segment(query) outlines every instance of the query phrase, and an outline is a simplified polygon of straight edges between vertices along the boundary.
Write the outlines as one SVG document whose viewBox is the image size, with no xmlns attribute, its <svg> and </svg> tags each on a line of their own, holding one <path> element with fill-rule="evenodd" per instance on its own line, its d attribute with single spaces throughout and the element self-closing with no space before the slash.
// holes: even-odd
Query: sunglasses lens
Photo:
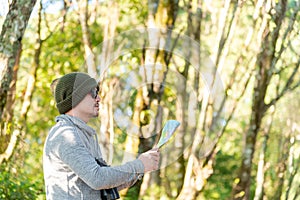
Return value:
<svg viewBox="0 0 300 200">
<path fill-rule="evenodd" d="M 92 98 L 96 99 L 98 94 L 98 93 L 97 89 L 93 89 L 92 91 L 91 89 L 91 94 Z"/>
</svg>

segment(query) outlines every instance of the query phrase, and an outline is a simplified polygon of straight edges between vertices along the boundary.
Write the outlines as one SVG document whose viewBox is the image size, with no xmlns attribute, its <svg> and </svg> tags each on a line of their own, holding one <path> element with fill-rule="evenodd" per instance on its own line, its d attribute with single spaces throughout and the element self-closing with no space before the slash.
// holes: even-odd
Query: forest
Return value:
<svg viewBox="0 0 300 200">
<path fill-rule="evenodd" d="M 45 199 L 45 193 L 42 161 L 44 142 L 58 114 L 50 85 L 53 80 L 70 72 L 85 72 L 99 81 L 101 101 L 99 117 L 88 124 L 96 130 L 104 159 L 111 165 L 119 165 L 135 158 L 155 145 L 167 120 L 178 120 L 180 124 L 173 137 L 161 148 L 160 169 L 147 174 L 132 187 L 121 191 L 121 199 L 136 200 L 144 199 L 183 200 L 300 200 L 300 45 L 300 0 L 117 0 L 0 0 L 0 118 L 0 199 Z"/>
</svg>

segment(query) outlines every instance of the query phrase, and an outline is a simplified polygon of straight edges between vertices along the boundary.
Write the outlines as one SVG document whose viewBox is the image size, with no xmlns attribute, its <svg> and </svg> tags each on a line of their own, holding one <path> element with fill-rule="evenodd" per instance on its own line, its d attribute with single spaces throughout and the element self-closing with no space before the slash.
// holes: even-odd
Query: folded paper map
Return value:
<svg viewBox="0 0 300 200">
<path fill-rule="evenodd" d="M 180 124 L 181 123 L 176 120 L 168 120 L 165 124 L 162 130 L 161 135 L 159 141 L 156 146 L 157 148 L 161 148 L 171 137 L 174 133 L 177 128 Z"/>
</svg>

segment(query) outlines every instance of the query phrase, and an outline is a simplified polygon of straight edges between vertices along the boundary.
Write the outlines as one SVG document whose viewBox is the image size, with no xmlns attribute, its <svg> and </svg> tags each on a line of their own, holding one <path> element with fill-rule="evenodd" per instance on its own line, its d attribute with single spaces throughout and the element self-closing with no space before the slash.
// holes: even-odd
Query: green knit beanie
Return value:
<svg viewBox="0 0 300 200">
<path fill-rule="evenodd" d="M 98 85 L 95 79 L 90 77 L 88 74 L 78 72 L 74 72 L 65 75 L 57 80 L 57 82 L 55 88 L 55 95 L 54 93 L 57 108 L 60 114 L 63 114 L 67 112 L 73 108 L 81 102 L 84 98 L 93 88 L 97 88 L 99 86 Z"/>
</svg>

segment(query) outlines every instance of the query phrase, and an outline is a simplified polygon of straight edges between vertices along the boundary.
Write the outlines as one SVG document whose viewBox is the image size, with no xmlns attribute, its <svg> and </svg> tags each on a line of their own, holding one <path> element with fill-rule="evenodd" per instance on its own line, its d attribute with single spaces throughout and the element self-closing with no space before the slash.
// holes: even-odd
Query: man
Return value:
<svg viewBox="0 0 300 200">
<path fill-rule="evenodd" d="M 100 199 L 115 199 L 119 198 L 118 190 L 128 187 L 135 183 L 144 173 L 158 169 L 159 161 L 159 154 L 158 150 L 153 149 L 140 155 L 137 159 L 122 165 L 111 167 L 107 166 L 105 162 L 102 158 L 101 151 L 97 139 L 97 135 L 94 129 L 87 125 L 89 120 L 98 116 L 99 112 L 99 106 L 98 85 L 95 79 L 84 73 L 75 72 L 63 76 L 55 81 L 54 94 L 57 108 L 60 114 L 56 119 L 56 124 L 50 131 L 45 142 L 43 158 L 44 177 L 46 189 L 46 196 L 48 200 L 79 199 L 85 199 L 89 200 Z"/>
</svg>

